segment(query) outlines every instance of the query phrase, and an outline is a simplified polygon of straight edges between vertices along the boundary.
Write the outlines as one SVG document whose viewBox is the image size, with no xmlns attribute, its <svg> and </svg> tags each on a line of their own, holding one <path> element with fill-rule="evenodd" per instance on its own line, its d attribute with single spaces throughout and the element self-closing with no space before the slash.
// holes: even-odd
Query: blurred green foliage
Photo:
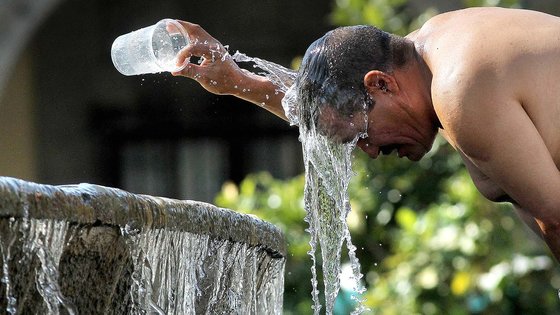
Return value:
<svg viewBox="0 0 560 315">
<path fill-rule="evenodd" d="M 437 138 L 432 151 L 417 163 L 389 156 L 373 160 L 356 150 L 353 167 L 356 173 L 349 188 L 352 208 L 348 222 L 364 275 L 366 304 L 373 314 L 395 315 L 432 314 L 560 314 L 560 302 L 557 289 L 560 285 L 560 273 L 542 241 L 535 236 L 522 224 L 508 204 L 494 204 L 483 199 L 472 183 L 459 157 L 444 140 Z M 284 314 L 311 314 L 311 261 L 307 254 L 309 237 L 305 230 L 303 203 L 304 176 L 286 180 L 273 179 L 267 172 L 248 176 L 238 185 L 226 182 L 215 204 L 255 215 L 280 227 L 285 233 L 289 252 L 286 269 L 284 304 Z M 437 9 L 429 9 L 421 14 L 412 14 L 406 0 L 336 0 L 331 17 L 334 25 L 361 24 L 372 24 L 398 34 L 404 34 L 419 27 L 425 20 L 437 13 Z M 466 0 L 464 6 L 496 4 L 504 6 L 518 6 L 517 1 Z M 347 292 L 341 292 L 336 310 L 337 314 L 349 314 Z"/>
<path fill-rule="evenodd" d="M 520 1 L 518 0 L 463 0 L 463 2 L 466 7 L 487 6 L 497 6 L 504 7 L 521 8 Z"/>
</svg>

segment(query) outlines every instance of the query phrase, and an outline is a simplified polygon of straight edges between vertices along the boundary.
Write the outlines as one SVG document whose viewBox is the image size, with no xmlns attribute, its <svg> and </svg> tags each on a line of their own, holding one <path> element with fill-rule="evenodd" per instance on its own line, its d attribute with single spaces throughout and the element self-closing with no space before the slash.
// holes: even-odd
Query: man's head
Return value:
<svg viewBox="0 0 560 315">
<path fill-rule="evenodd" d="M 401 104 L 390 107 L 390 103 L 402 102 L 398 81 L 394 74 L 407 66 L 411 60 L 415 60 L 414 44 L 404 38 L 387 33 L 371 26 L 352 26 L 335 29 L 313 43 L 306 52 L 295 84 L 299 107 L 299 122 L 309 128 L 314 128 L 338 141 L 347 142 L 367 133 L 368 139 L 361 139 L 357 144 L 374 159 L 381 151 L 386 153 L 394 149 L 414 160 L 418 159 L 426 152 L 400 152 L 397 139 L 394 144 L 387 137 L 388 131 L 395 132 L 401 131 L 388 129 L 399 129 L 401 125 L 400 117 L 404 117 Z M 375 141 L 381 133 L 385 136 L 383 143 Z M 372 147 L 366 148 L 370 144 L 376 148 L 374 153 Z M 402 145 L 407 145 L 406 141 L 402 139 Z M 379 107 L 384 109 L 373 109 Z"/>
</svg>

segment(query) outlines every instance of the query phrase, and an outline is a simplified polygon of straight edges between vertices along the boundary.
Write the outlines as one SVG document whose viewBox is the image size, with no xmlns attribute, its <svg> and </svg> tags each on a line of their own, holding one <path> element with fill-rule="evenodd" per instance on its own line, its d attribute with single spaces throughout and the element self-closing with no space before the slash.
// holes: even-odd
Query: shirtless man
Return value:
<svg viewBox="0 0 560 315">
<path fill-rule="evenodd" d="M 350 86 L 358 98 L 368 98 L 371 102 L 367 110 L 367 130 L 343 128 L 335 120 L 348 121 L 352 116 L 339 115 L 331 109 L 346 105 L 326 106 L 321 112 L 330 114 L 318 119 L 325 128 L 333 127 L 329 134 L 346 141 L 359 132 L 367 132 L 367 137 L 358 140 L 358 146 L 374 159 L 382 152 L 397 151 L 399 156 L 417 161 L 430 149 L 438 130 L 461 155 L 478 190 L 488 199 L 497 202 L 508 201 L 514 204 L 520 215 L 546 242 L 556 258 L 560 260 L 560 102 L 560 18 L 533 11 L 497 8 L 473 8 L 441 14 L 431 19 L 418 30 L 403 38 L 380 31 L 372 27 L 355 27 L 337 29 L 315 42 L 306 53 L 298 79 L 305 80 L 315 68 L 333 67 L 328 85 Z M 276 87 L 267 79 L 240 69 L 231 59 L 221 44 L 196 25 L 183 21 L 193 43 L 182 52 L 181 63 L 189 56 L 203 57 L 202 64 L 190 64 L 182 71 L 173 74 L 193 78 L 211 93 L 233 95 L 254 103 L 285 119 L 281 104 L 282 94 L 275 94 Z M 369 66 L 362 53 L 353 55 L 353 50 L 361 50 L 385 61 L 373 60 Z M 326 87 L 324 82 L 311 82 L 310 90 L 319 92 Z"/>
</svg>

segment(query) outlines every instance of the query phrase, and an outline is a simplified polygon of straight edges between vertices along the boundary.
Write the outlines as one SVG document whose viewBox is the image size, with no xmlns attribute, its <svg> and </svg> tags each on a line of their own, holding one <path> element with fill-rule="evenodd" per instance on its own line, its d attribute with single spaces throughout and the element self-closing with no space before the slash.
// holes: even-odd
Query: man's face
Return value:
<svg viewBox="0 0 560 315">
<path fill-rule="evenodd" d="M 360 136 L 356 145 L 359 147 L 373 159 L 377 158 L 381 153 L 387 155 L 397 151 L 398 157 L 407 157 L 409 160 L 416 161 L 420 160 L 430 149 L 435 137 L 435 133 L 431 135 L 423 135 L 412 125 L 405 124 L 401 118 L 402 112 L 396 112 L 391 110 L 392 107 L 388 107 L 378 102 L 373 109 L 368 112 L 358 112 L 348 117 L 344 117 L 336 112 L 336 110 L 330 107 L 324 108 L 321 112 L 318 126 L 322 133 L 325 134 L 338 142 L 345 143 L 349 142 Z"/>
<path fill-rule="evenodd" d="M 348 116 L 344 116 L 340 114 L 333 108 L 329 106 L 325 106 L 321 111 L 318 122 L 318 126 L 319 132 L 325 135 L 334 141 L 340 143 L 348 143 L 360 136 L 364 136 L 367 131 L 367 114 L 365 111 L 361 112 L 357 112 Z"/>
<path fill-rule="evenodd" d="M 381 154 L 388 155 L 395 151 L 400 158 L 405 157 L 412 161 L 418 161 L 430 150 L 436 135 L 437 131 L 431 131 L 427 132 L 422 130 L 412 123 L 407 123 L 407 119 L 408 115 L 401 111 L 393 109 L 398 108 L 393 104 L 389 106 L 380 102 L 378 102 L 372 111 L 368 114 L 368 124 L 367 137 L 359 140 L 357 145 L 372 158 L 376 158 Z"/>
</svg>

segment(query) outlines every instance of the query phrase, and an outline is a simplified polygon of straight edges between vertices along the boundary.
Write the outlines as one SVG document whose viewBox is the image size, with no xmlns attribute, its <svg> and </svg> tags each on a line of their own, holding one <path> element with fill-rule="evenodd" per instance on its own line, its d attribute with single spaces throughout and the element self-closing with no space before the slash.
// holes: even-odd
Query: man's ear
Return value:
<svg viewBox="0 0 560 315">
<path fill-rule="evenodd" d="M 394 76 L 378 70 L 370 70 L 364 77 L 364 84 L 368 92 L 373 94 L 382 93 L 394 93 L 398 92 L 399 88 Z"/>
</svg>

